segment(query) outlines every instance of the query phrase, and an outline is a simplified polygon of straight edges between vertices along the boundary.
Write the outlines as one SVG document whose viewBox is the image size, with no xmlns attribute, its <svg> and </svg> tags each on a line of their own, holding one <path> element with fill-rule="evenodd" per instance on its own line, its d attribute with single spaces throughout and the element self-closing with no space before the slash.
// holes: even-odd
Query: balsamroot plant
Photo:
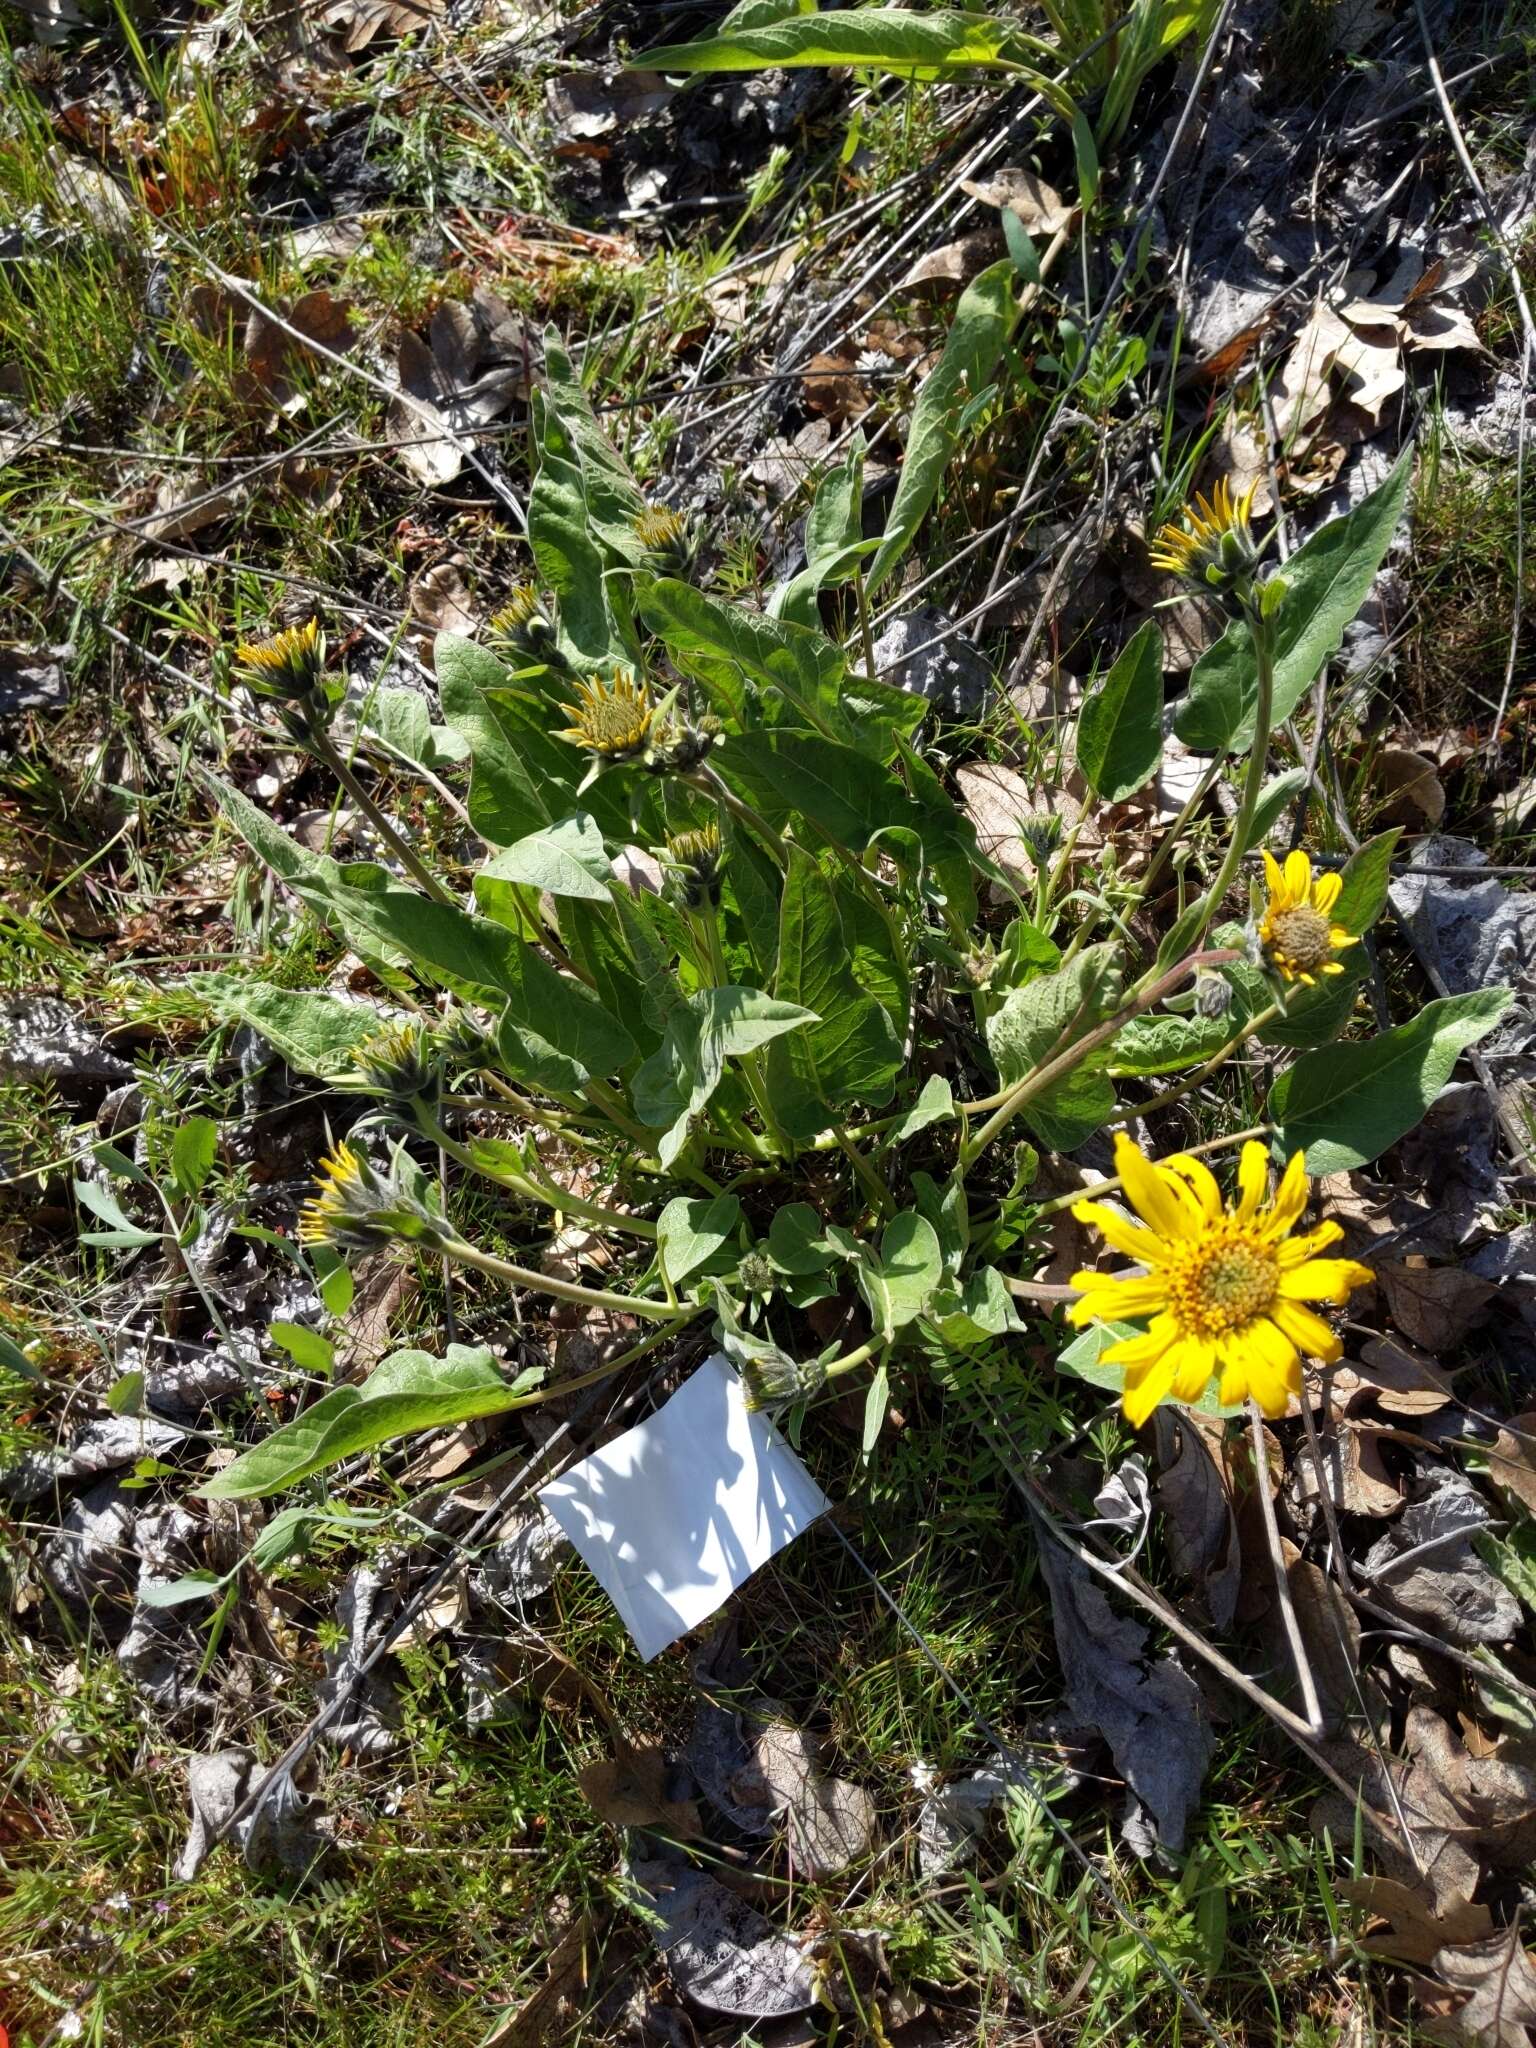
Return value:
<svg viewBox="0 0 1536 2048">
<path fill-rule="evenodd" d="M 444 633 L 435 652 L 444 721 L 469 772 L 465 811 L 484 853 L 472 873 L 436 871 L 389 826 L 399 871 L 310 852 L 233 789 L 216 792 L 227 819 L 277 877 L 378 973 L 398 1014 L 386 1028 L 363 1006 L 222 974 L 200 984 L 219 1013 L 261 1029 L 292 1064 L 364 1097 L 369 1107 L 327 1162 L 301 1231 L 328 1278 L 357 1250 L 399 1244 L 539 1298 L 635 1316 L 643 1334 L 612 1370 L 696 1323 L 712 1327 L 759 1403 L 814 1403 L 833 1380 L 864 1376 L 868 1445 L 878 1437 L 893 1379 L 995 1356 L 1019 1328 L 1037 1225 L 1062 1202 L 1032 1195 L 1041 1157 L 1115 1131 L 1114 1172 L 1077 1211 L 1135 1270 L 1079 1273 L 1065 1366 L 1119 1387 L 1134 1424 L 1165 1400 L 1282 1410 L 1308 1360 L 1338 1355 L 1327 1313 L 1367 1276 L 1305 1222 L 1309 1175 L 1368 1161 L 1418 1121 L 1462 1048 L 1493 1026 L 1506 997 L 1496 990 L 1428 1004 L 1403 1026 L 1359 1036 L 1355 1003 L 1396 837 L 1388 832 L 1339 862 L 1262 852 L 1305 780 L 1297 767 L 1270 775 L 1271 742 L 1340 643 L 1398 525 L 1409 465 L 1267 575 L 1249 506 L 1222 485 L 1157 535 L 1158 558 L 1227 617 L 1176 712 L 1176 732 L 1237 782 L 1236 810 L 1213 852 L 1188 807 L 1140 865 L 1090 881 L 1054 822 L 1020 817 L 1021 861 L 992 860 L 921 743 L 925 704 L 873 675 L 857 625 L 848 651 L 819 624 L 822 591 L 891 575 L 917 530 L 932 462 L 943 365 L 925 387 L 884 538 L 864 541 L 860 448 L 823 480 L 808 522 L 808 566 L 765 612 L 712 595 L 692 574 L 698 547 L 681 519 L 647 504 L 550 337 L 527 518 L 535 579 L 511 594 L 482 644 Z M 391 1436 L 546 1398 L 536 1371 L 509 1385 L 488 1354 L 451 1346 L 446 1359 L 402 1351 L 361 1387 L 337 1387 L 218 1474 L 208 1493 L 267 1494 Z M 1073 742 L 1091 812 L 1145 785 L 1160 764 L 1165 700 L 1157 631 L 1145 625 L 1089 689 Z M 1287 1055 L 1255 1127 L 1152 1163 L 1123 1129 L 1186 1096 L 1252 1042 Z M 376 814 L 330 737 L 336 696 L 316 629 L 241 653 L 257 696 Z M 1014 286 L 1006 263 L 971 286 L 952 343 L 981 379 L 1010 330 Z M 585 1232 L 586 1266 L 556 1277 L 541 1256 L 557 1218 Z M 455 1219 L 475 1182 L 498 1204 L 497 1250 Z M 843 1341 L 819 1345 L 807 1309 L 841 1302 Z"/>
</svg>

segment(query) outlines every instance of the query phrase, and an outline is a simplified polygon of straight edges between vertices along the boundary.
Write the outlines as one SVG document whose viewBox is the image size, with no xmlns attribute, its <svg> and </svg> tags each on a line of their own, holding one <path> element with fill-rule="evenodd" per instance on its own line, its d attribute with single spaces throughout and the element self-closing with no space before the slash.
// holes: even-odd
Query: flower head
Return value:
<svg viewBox="0 0 1536 2048">
<path fill-rule="evenodd" d="M 360 1148 L 343 1141 L 322 1162 L 315 1192 L 301 1213 L 299 1233 L 302 1243 L 344 1250 L 378 1249 L 402 1238 L 431 1244 L 442 1239 L 442 1220 L 427 1203 L 424 1177 L 398 1146 L 388 1168 L 381 1171 Z"/>
<path fill-rule="evenodd" d="M 440 1064 L 432 1037 L 420 1023 L 414 1020 L 386 1026 L 361 1042 L 351 1055 L 357 1082 L 363 1089 L 404 1103 L 435 1099 L 440 1085 Z"/>
<path fill-rule="evenodd" d="M 646 552 L 659 558 L 663 566 L 679 570 L 686 567 L 691 551 L 691 542 L 688 521 L 675 510 L 665 507 L 652 507 L 639 514 L 634 523 L 636 534 Z"/>
<path fill-rule="evenodd" d="M 647 687 L 626 670 L 618 669 L 609 683 L 599 679 L 576 684 L 578 703 L 565 707 L 574 724 L 557 735 L 583 748 L 604 762 L 628 761 L 644 751 L 651 732 L 655 712 Z"/>
<path fill-rule="evenodd" d="M 686 909 L 693 911 L 719 906 L 723 857 L 721 836 L 717 826 L 706 827 L 676 834 L 667 839 L 664 862 L 672 871 L 676 893 Z"/>
<path fill-rule="evenodd" d="M 1342 891 L 1342 878 L 1337 872 L 1314 876 L 1307 855 L 1299 850 L 1289 854 L 1283 868 L 1266 849 L 1264 857 L 1269 899 L 1259 926 L 1259 938 L 1265 960 L 1283 980 L 1313 986 L 1318 975 L 1341 975 L 1343 967 L 1334 955 L 1358 943 L 1357 936 L 1332 921 L 1331 912 Z"/>
<path fill-rule="evenodd" d="M 1182 512 L 1178 521 L 1164 523 L 1154 537 L 1149 557 L 1152 566 L 1222 593 L 1249 585 L 1261 551 L 1251 531 L 1250 518 L 1257 479 L 1236 499 L 1225 477 L 1215 485 L 1209 497 L 1201 493 Z"/>
<path fill-rule="evenodd" d="M 319 685 L 325 661 L 325 643 L 318 620 L 313 618 L 300 627 L 285 629 L 262 641 L 239 645 L 234 656 L 242 672 L 241 679 L 254 695 L 278 701 L 294 701 L 306 697 Z"/>
<path fill-rule="evenodd" d="M 517 650 L 549 663 L 557 659 L 553 626 L 534 585 L 528 581 L 513 585 L 504 604 L 492 617 L 488 624 L 492 635 Z"/>
<path fill-rule="evenodd" d="M 1302 1153 L 1292 1157 L 1270 1202 L 1265 1148 L 1253 1140 L 1243 1146 L 1238 1173 L 1239 1201 L 1226 1209 L 1215 1180 L 1203 1163 L 1184 1153 L 1153 1164 L 1123 1132 L 1116 1137 L 1115 1164 L 1126 1197 L 1141 1221 L 1133 1222 L 1100 1201 L 1075 1203 L 1072 1213 L 1141 1265 L 1141 1273 L 1113 1276 L 1085 1270 L 1072 1277 L 1082 1294 L 1068 1312 L 1072 1323 L 1147 1319 L 1146 1331 L 1108 1347 L 1102 1361 L 1126 1367 L 1123 1407 L 1138 1428 L 1165 1397 L 1193 1403 L 1218 1376 L 1219 1399 L 1230 1406 L 1252 1397 L 1267 1416 L 1280 1415 L 1301 1386 L 1300 1354 L 1332 1362 L 1343 1348 L 1333 1330 L 1307 1303 L 1341 1304 L 1373 1274 L 1355 1261 L 1315 1256 L 1343 1235 L 1339 1224 L 1328 1222 L 1294 1236 L 1309 1192 Z"/>
</svg>

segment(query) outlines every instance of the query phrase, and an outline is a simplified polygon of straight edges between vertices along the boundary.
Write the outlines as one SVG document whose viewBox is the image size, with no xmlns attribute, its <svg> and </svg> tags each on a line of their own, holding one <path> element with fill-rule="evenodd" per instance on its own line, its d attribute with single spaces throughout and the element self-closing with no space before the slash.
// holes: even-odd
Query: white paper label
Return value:
<svg viewBox="0 0 1536 2048">
<path fill-rule="evenodd" d="M 608 1593 L 643 1659 L 649 1660 L 715 1612 L 756 1569 L 813 1523 L 831 1504 L 766 1416 L 748 1410 L 739 1376 L 722 1353 L 708 1359 L 664 1406 L 541 1489 L 538 1497 Z"/>
</svg>

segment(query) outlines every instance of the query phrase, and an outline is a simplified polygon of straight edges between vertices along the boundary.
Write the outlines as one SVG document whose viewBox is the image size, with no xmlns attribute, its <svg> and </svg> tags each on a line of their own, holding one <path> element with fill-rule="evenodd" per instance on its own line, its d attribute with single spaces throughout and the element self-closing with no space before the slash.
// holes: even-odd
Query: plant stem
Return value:
<svg viewBox="0 0 1536 2048">
<path fill-rule="evenodd" d="M 958 1171 L 963 1173 L 1026 1103 L 1071 1072 L 1094 1051 L 1111 1040 L 1124 1025 L 1160 1001 L 1182 981 L 1202 966 L 1222 964 L 1239 957 L 1235 948 L 1193 953 L 1163 973 L 1150 987 L 1137 994 L 1120 1011 L 1059 1052 L 1054 1052 L 999 1098 L 993 1097 L 964 1107 L 975 1112 L 999 1104 L 979 1133 L 961 1143 Z"/>
<path fill-rule="evenodd" d="M 1275 1588 L 1290 1655 L 1301 1691 L 1303 1709 L 1314 1740 L 1324 1733 L 1325 1725 L 1314 1681 L 1292 1601 L 1273 1502 L 1268 1482 L 1268 1465 L 1262 1415 L 1257 1403 L 1250 1398 L 1247 1403 L 1254 1464 L 1254 1476 L 1275 1578 Z"/>
<path fill-rule="evenodd" d="M 492 1165 L 475 1156 L 472 1147 L 460 1144 L 429 1118 L 419 1120 L 424 1134 L 467 1170 L 538 1203 L 601 1228 L 651 1241 L 658 1235 L 655 1223 L 615 1211 L 530 1174 Z"/>
<path fill-rule="evenodd" d="M 1254 732 L 1238 815 L 1234 821 L 1225 857 L 1216 877 L 1202 901 L 1199 925 L 1190 938 L 1196 944 L 1204 937 L 1238 871 L 1246 850 L 1264 779 L 1272 719 L 1274 675 L 1274 631 L 1272 621 L 1263 620 L 1254 609 L 1249 617 L 1257 674 Z"/>
<path fill-rule="evenodd" d="M 891 1200 L 889 1191 L 855 1141 L 840 1127 L 834 1134 L 837 1145 L 849 1160 L 862 1188 L 878 1214 L 888 1216 L 891 1212 Z"/>
<path fill-rule="evenodd" d="M 1255 1035 L 1283 1010 L 1283 1006 L 1276 1001 L 1252 1018 L 1215 1053 L 1182 1082 L 1165 1090 L 1148 1101 L 1137 1105 L 1131 1114 L 1138 1119 L 1172 1105 L 1183 1099 L 1239 1049 L 1251 1037 Z"/>
<path fill-rule="evenodd" d="M 310 734 L 309 747 L 334 776 L 416 882 L 437 902 L 451 905 L 453 899 L 420 860 L 363 787 L 326 732 L 315 731 Z"/>
<path fill-rule="evenodd" d="M 695 1307 L 671 1306 L 637 1297 L 590 1288 L 510 1263 L 457 1238 L 445 1237 L 440 1246 L 445 1255 L 514 1287 L 520 1287 L 580 1305 L 617 1313 L 628 1313 L 658 1321 L 675 1321 L 698 1313 Z"/>
<path fill-rule="evenodd" d="M 762 839 L 781 867 L 788 866 L 788 847 L 781 835 L 751 806 L 733 793 L 707 762 L 702 764 L 684 779 L 724 804 L 733 815 Z"/>
<path fill-rule="evenodd" d="M 871 618 L 866 580 L 862 567 L 855 572 L 854 582 L 862 643 L 868 680 L 873 683 L 878 680 Z"/>
</svg>

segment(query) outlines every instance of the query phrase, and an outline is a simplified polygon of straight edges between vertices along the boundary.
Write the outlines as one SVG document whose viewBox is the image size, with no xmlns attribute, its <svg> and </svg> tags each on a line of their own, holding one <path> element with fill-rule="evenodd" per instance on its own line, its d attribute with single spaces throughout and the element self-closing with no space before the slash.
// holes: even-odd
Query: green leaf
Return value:
<svg viewBox="0 0 1536 2048">
<path fill-rule="evenodd" d="M 563 653 L 588 670 L 609 668 L 618 663 L 637 666 L 639 654 L 612 603 L 605 571 L 615 562 L 612 548 L 601 547 L 594 535 L 594 520 L 589 511 L 587 479 L 570 426 L 548 395 L 535 391 L 531 413 L 538 468 L 527 504 L 528 539 L 542 584 L 555 595 L 558 605 L 558 640 Z M 626 536 L 630 552 L 638 546 L 632 530 Z"/>
<path fill-rule="evenodd" d="M 614 560 L 638 563 L 644 552 L 636 531 L 636 522 L 646 508 L 644 496 L 625 463 L 603 431 L 558 330 L 548 325 L 544 331 L 545 382 L 550 406 L 557 415 L 580 464 L 586 508 L 592 529 Z"/>
<path fill-rule="evenodd" d="M 920 1213 L 931 1223 L 938 1239 L 946 1272 L 952 1280 L 957 1277 L 970 1245 L 968 1208 L 963 1181 L 953 1177 L 941 1188 L 927 1172 L 917 1171 L 911 1177 L 913 1194 Z"/>
<path fill-rule="evenodd" d="M 1284 567 L 1287 592 L 1277 618 L 1273 721 L 1276 726 L 1291 715 L 1320 669 L 1338 652 L 1345 630 L 1361 607 L 1397 530 L 1411 478 L 1413 450 L 1406 448 L 1386 481 L 1355 509 L 1316 532 Z M 1179 738 L 1197 752 L 1244 751 L 1252 745 L 1257 675 L 1251 628 L 1238 619 L 1196 663 L 1175 726 Z"/>
<path fill-rule="evenodd" d="M 450 1345 L 443 1361 L 422 1350 L 403 1350 L 384 1360 L 362 1386 L 337 1387 L 214 1476 L 199 1490 L 203 1498 L 252 1498 L 272 1494 L 334 1464 L 398 1438 L 502 1412 L 516 1406 L 540 1376 L 535 1369 L 510 1384 L 503 1379 L 489 1350 Z"/>
<path fill-rule="evenodd" d="M 706 1107 L 720 1081 L 726 1056 L 741 1056 L 816 1022 L 812 1012 L 753 989 L 736 986 L 698 991 L 676 1006 L 668 1017 L 661 1047 L 636 1070 L 631 1099 L 640 1121 L 654 1128 L 667 1127 L 657 1150 L 663 1166 L 672 1164 L 687 1138 L 690 1121 Z"/>
<path fill-rule="evenodd" d="M 345 1316 L 353 1300 L 355 1285 L 352 1274 L 338 1253 L 328 1247 L 314 1247 L 310 1254 L 314 1267 L 318 1291 L 325 1306 L 332 1315 L 339 1318 Z"/>
<path fill-rule="evenodd" d="M 959 1288 L 940 1289 L 931 1300 L 928 1313 L 931 1324 L 945 1345 L 955 1348 L 969 1348 L 1024 1328 L 1000 1271 L 990 1265 L 971 1272 Z"/>
<path fill-rule="evenodd" d="M 862 513 L 865 446 L 862 430 L 855 432 L 841 461 L 823 475 L 805 522 L 806 567 L 776 591 L 769 605 L 770 616 L 813 628 L 819 625 L 817 598 L 820 590 L 848 581 L 864 558 L 879 542 L 863 540 Z"/>
<path fill-rule="evenodd" d="M 786 823 L 796 812 L 851 852 L 862 852 L 879 831 L 902 827 L 920 833 L 925 816 L 898 776 L 879 762 L 850 747 L 811 733 L 776 730 L 734 734 L 718 754 L 718 771 L 727 784 L 765 813 L 771 823 Z"/>
<path fill-rule="evenodd" d="M 708 1262 L 737 1228 L 741 1213 L 740 1201 L 735 1195 L 723 1195 L 711 1199 L 678 1197 L 667 1203 L 657 1221 L 657 1246 L 665 1260 L 666 1272 L 675 1287 Z"/>
<path fill-rule="evenodd" d="M 436 772 L 463 759 L 468 747 L 463 737 L 449 726 L 433 726 L 425 699 L 413 689 L 389 687 L 375 691 L 367 708 L 367 728 L 385 740 L 392 751 L 420 767 Z"/>
<path fill-rule="evenodd" d="M 849 948 L 833 888 L 814 857 L 799 847 L 791 847 L 780 913 L 776 995 L 815 1013 L 815 1025 L 775 1044 L 769 1053 L 768 1082 L 775 1113 L 791 1136 L 808 1140 L 830 1125 L 845 1104 L 878 1107 L 890 1100 L 902 1058 L 902 1041 L 883 1005 L 859 986 L 849 965 Z"/>
<path fill-rule="evenodd" d="M 922 1315 L 932 1294 L 943 1278 L 944 1267 L 939 1238 L 932 1224 L 915 1209 L 895 1215 L 882 1234 L 879 1260 L 859 1268 L 859 1282 L 882 1330 L 887 1336 Z"/>
<path fill-rule="evenodd" d="M 304 1325 L 285 1320 L 275 1320 L 268 1326 L 271 1337 L 293 1360 L 301 1369 L 329 1377 L 334 1367 L 334 1346 L 323 1336 Z"/>
<path fill-rule="evenodd" d="M 889 1378 L 886 1366 L 883 1361 L 874 1374 L 867 1389 L 862 1428 L 861 1456 L 867 1460 L 878 1440 L 889 1405 Z"/>
<path fill-rule="evenodd" d="M 75 1181 L 73 1185 L 76 1197 L 84 1206 L 109 1226 L 109 1234 L 93 1233 L 83 1235 L 82 1242 L 121 1248 L 143 1248 L 160 1242 L 162 1233 L 143 1229 L 131 1222 L 110 1190 L 89 1182 Z"/>
<path fill-rule="evenodd" d="M 921 387 L 914 406 L 903 463 L 879 549 L 868 571 L 868 588 L 872 594 L 888 579 L 908 552 L 935 497 L 957 445 L 964 406 L 990 381 L 1017 318 L 1014 260 L 1007 258 L 982 271 L 961 294 L 942 356 Z M 825 18 L 823 23 L 869 23 L 875 13 L 895 15 L 897 11 L 864 9 Z M 913 29 L 930 27 L 944 17 L 933 14 L 897 16 Z M 968 17 L 987 24 L 989 32 L 1002 38 L 1008 33 L 1001 23 L 982 17 Z"/>
<path fill-rule="evenodd" d="M 732 26 L 729 18 L 714 34 L 689 43 L 661 46 L 642 52 L 630 66 L 675 74 L 824 66 L 861 66 L 909 79 L 934 79 L 979 68 L 1016 67 L 1047 53 L 1037 39 L 1022 34 L 1002 18 L 986 14 L 939 9 L 920 14 L 903 8 L 875 6 L 841 12 L 793 14 Z M 1037 91 L 1049 81 L 1030 79 Z M 1061 97 L 1051 89 L 1052 104 Z"/>
<path fill-rule="evenodd" d="M 772 618 L 726 603 L 681 581 L 662 577 L 642 588 L 638 604 L 645 623 L 663 639 L 677 666 L 709 687 L 719 711 L 732 720 L 747 722 L 744 677 L 769 694 L 774 718 L 782 716 L 782 705 L 826 737 L 856 746 L 861 735 L 841 703 L 847 664 L 840 650 L 816 626 Z"/>
<path fill-rule="evenodd" d="M 772 1218 L 767 1239 L 768 1253 L 774 1265 L 786 1273 L 803 1276 L 824 1273 L 835 1255 L 826 1235 L 823 1217 L 808 1203 L 798 1202 L 781 1206 Z"/>
<path fill-rule="evenodd" d="M 257 1031 L 295 1072 L 334 1079 L 351 1067 L 354 1047 L 381 1028 L 381 1016 L 371 1005 L 318 993 L 286 989 L 270 983 L 248 980 L 230 972 L 190 976 L 191 984 L 221 1022 L 245 1024 Z"/>
<path fill-rule="evenodd" d="M 518 884 L 556 896 L 609 902 L 612 871 L 599 827 L 589 814 L 579 813 L 551 826 L 540 828 L 495 853 L 476 877 L 477 897 L 481 877 Z"/>
<path fill-rule="evenodd" d="M 1248 852 L 1262 845 L 1288 806 L 1307 784 L 1306 768 L 1297 767 L 1286 771 L 1274 778 L 1261 789 L 1243 851 Z"/>
<path fill-rule="evenodd" d="M 105 1405 L 112 1414 L 141 1416 L 144 1411 L 145 1374 L 140 1369 L 126 1373 L 114 1383 L 105 1398 Z"/>
<path fill-rule="evenodd" d="M 987 1041 L 1003 1088 L 1010 1088 L 1111 1014 L 1120 994 L 1119 951 L 1112 941 L 1090 946 L 1064 967 L 1010 991 L 986 1025 Z M 1115 1096 L 1103 1069 L 1113 1047 L 1084 1063 L 1025 1105 L 1018 1113 L 1046 1144 L 1057 1151 L 1072 1151 L 1114 1114 Z"/>
<path fill-rule="evenodd" d="M 1387 903 L 1392 859 L 1402 832 L 1402 827 L 1393 827 L 1360 846 L 1343 869 L 1341 891 L 1331 913 L 1332 919 L 1350 933 L 1363 933 L 1376 922 Z"/>
<path fill-rule="evenodd" d="M 208 1570 L 197 1570 L 169 1582 L 140 1578 L 137 1588 L 137 1598 L 143 1604 L 153 1609 L 169 1609 L 195 1601 L 211 1598 L 221 1591 L 227 1583 L 227 1579 Z"/>
<path fill-rule="evenodd" d="M 172 1139 L 172 1169 L 179 1194 L 186 1198 L 194 1197 L 203 1187 L 215 1163 L 218 1147 L 218 1126 L 212 1119 L 199 1115 L 186 1118 L 179 1123 Z"/>
<path fill-rule="evenodd" d="M 1091 791 L 1110 804 L 1121 801 L 1146 785 L 1155 773 L 1162 756 L 1161 716 L 1163 696 L 1162 641 L 1156 622 L 1148 620 L 1131 639 L 1100 684 L 1085 700 L 1079 715 L 1076 739 L 1076 760 Z"/>
<path fill-rule="evenodd" d="M 354 938 L 381 943 L 420 973 L 426 968 L 447 986 L 505 998 L 497 1045 L 514 1078 L 556 1092 L 576 1093 L 590 1078 L 618 1072 L 637 1050 L 627 1031 L 584 985 L 560 973 L 537 951 L 497 924 L 393 884 L 376 869 L 344 869 L 331 859 L 302 850 L 242 795 L 212 782 L 219 803 L 247 841 L 312 908 Z"/>
<path fill-rule="evenodd" d="M 1148 1077 L 1175 1072 L 1213 1056 L 1236 1033 L 1237 1019 L 1170 1016 L 1134 1018 L 1117 1033 L 1109 1050 L 1106 1072 L 1113 1078 Z"/>
<path fill-rule="evenodd" d="M 1287 1155 L 1304 1149 L 1309 1173 L 1322 1174 L 1357 1168 L 1374 1158 L 1417 1125 L 1450 1077 L 1458 1056 L 1495 1028 L 1514 996 L 1511 988 L 1489 988 L 1431 1001 L 1409 1022 L 1364 1042 L 1343 1044 L 1304 1057 L 1276 1083 L 1270 1098 L 1270 1113 L 1280 1127 L 1276 1147 Z"/>
<path fill-rule="evenodd" d="M 460 636 L 441 632 L 434 642 L 433 664 L 446 720 L 470 748 L 471 772 L 468 812 L 473 829 L 492 846 L 510 845 L 535 827 L 553 822 L 555 813 L 531 770 L 515 729 L 504 714 L 503 702 L 491 694 L 514 685 L 514 671 L 488 650 Z"/>
<path fill-rule="evenodd" d="M 889 1134 L 886 1142 L 892 1146 L 904 1143 L 932 1125 L 953 1119 L 955 1112 L 951 1083 L 944 1075 L 933 1075 L 926 1080 L 917 1098 L 900 1122 Z"/>
</svg>

